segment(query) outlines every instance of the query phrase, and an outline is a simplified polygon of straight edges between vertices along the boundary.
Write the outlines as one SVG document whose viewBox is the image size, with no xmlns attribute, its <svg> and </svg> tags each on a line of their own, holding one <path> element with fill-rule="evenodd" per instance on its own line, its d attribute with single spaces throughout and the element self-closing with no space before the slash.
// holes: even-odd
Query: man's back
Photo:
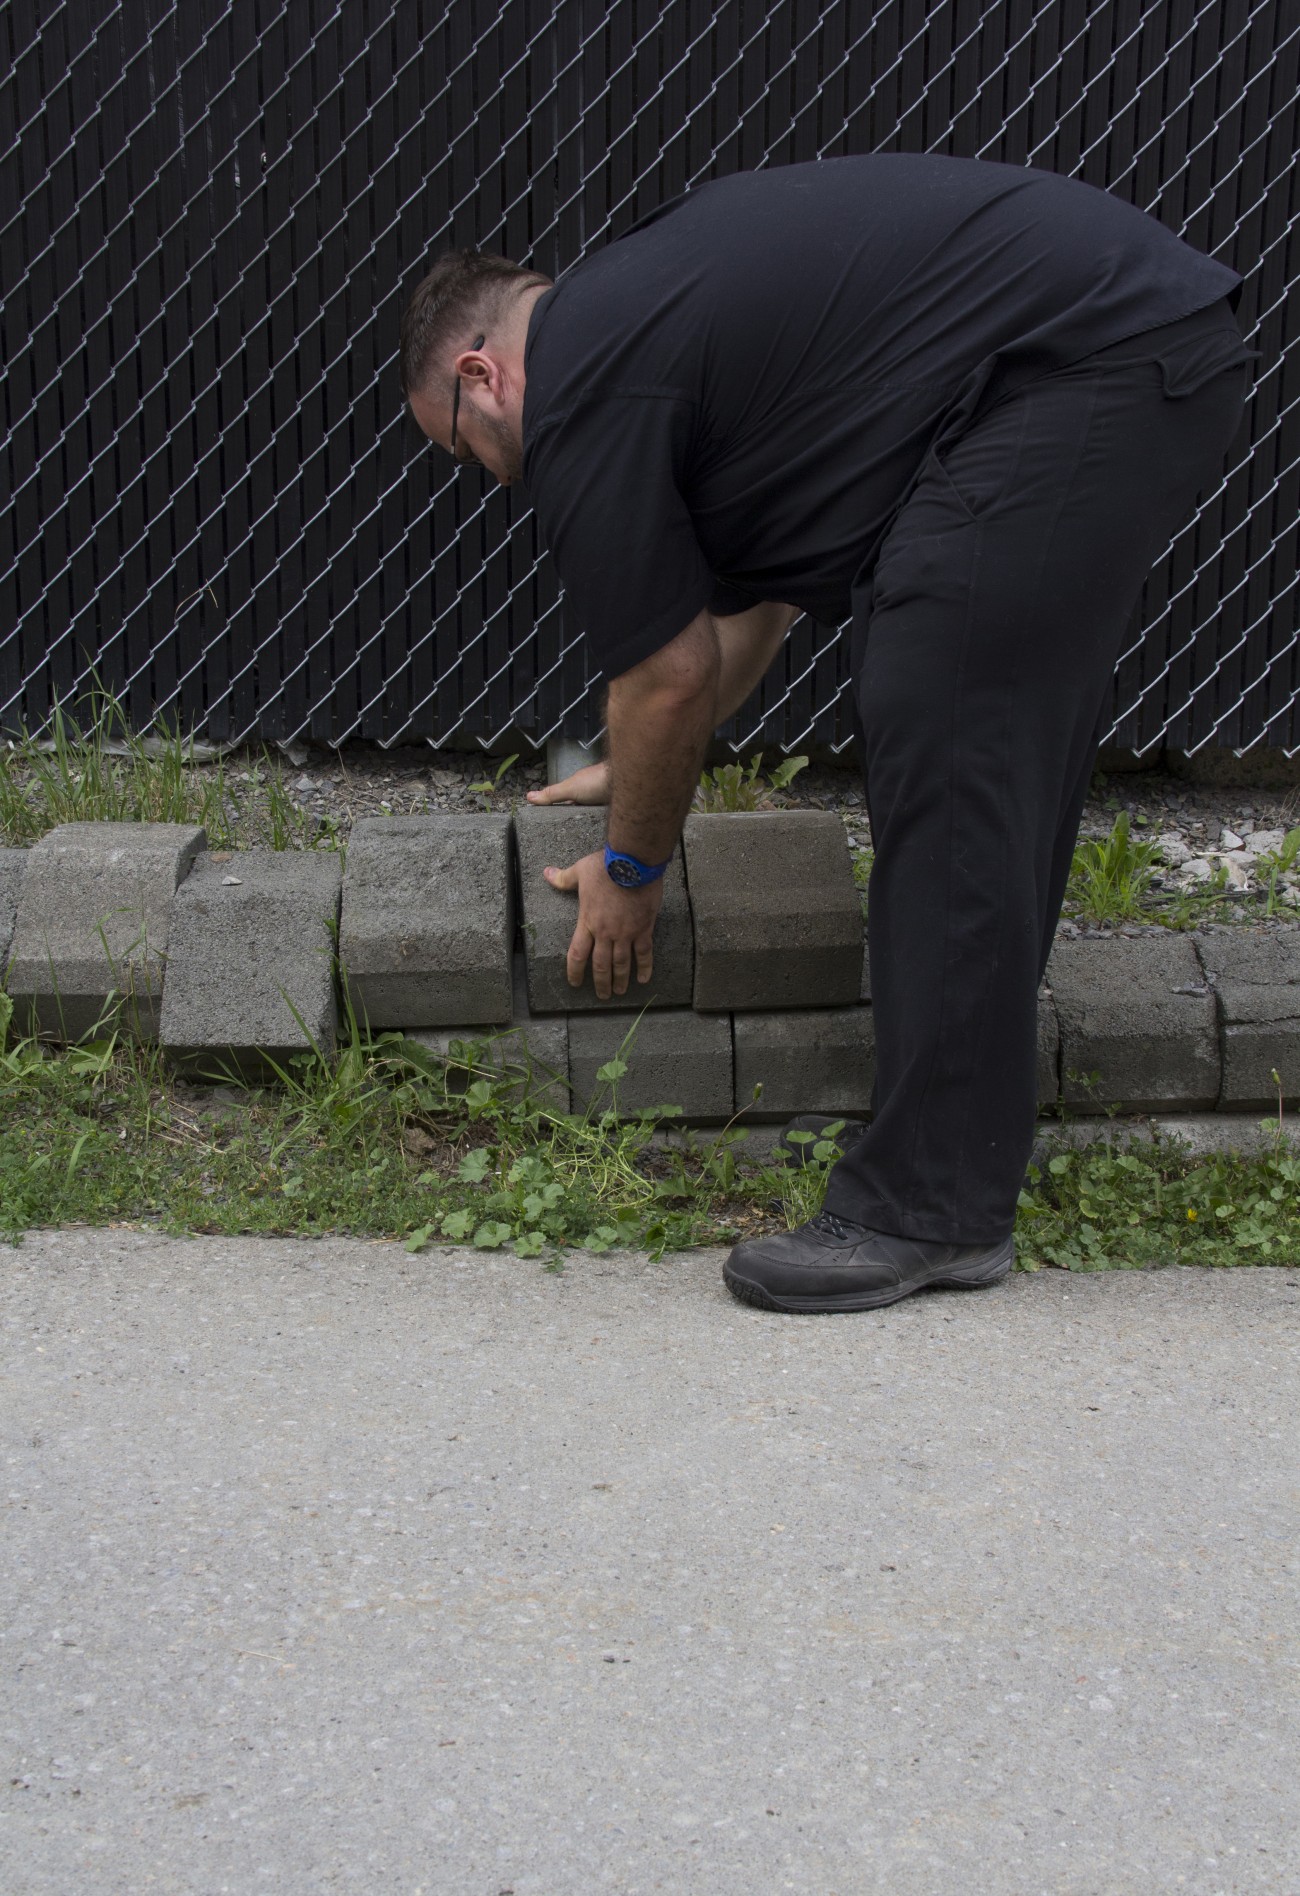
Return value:
<svg viewBox="0 0 1300 1896">
<path fill-rule="evenodd" d="M 692 191 L 571 271 L 539 302 L 530 327 L 524 433 L 524 476 L 581 624 L 611 676 L 669 639 L 704 605 L 762 597 L 789 600 L 828 620 L 846 616 L 849 590 L 938 435 L 968 414 L 992 371 L 1023 380 L 1219 300 L 1238 279 L 1117 199 L 1052 174 L 961 160 L 885 155 L 735 175 Z"/>
</svg>

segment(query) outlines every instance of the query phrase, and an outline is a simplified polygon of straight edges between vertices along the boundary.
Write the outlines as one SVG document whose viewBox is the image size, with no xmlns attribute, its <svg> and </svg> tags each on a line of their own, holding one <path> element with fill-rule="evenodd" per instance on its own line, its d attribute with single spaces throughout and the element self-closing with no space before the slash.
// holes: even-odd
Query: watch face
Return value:
<svg viewBox="0 0 1300 1896">
<path fill-rule="evenodd" d="M 640 886 L 641 878 L 639 871 L 631 862 L 619 857 L 615 857 L 607 863 L 607 871 L 612 880 L 621 886 L 628 888 Z"/>
</svg>

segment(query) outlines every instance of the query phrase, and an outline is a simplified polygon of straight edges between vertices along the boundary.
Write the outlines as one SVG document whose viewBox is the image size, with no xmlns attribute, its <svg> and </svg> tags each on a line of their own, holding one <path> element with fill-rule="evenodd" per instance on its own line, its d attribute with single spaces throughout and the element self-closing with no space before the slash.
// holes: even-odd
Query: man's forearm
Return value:
<svg viewBox="0 0 1300 1896">
<path fill-rule="evenodd" d="M 666 860 L 677 843 L 698 779 L 709 739 L 715 727 L 722 662 L 717 633 L 711 617 L 703 612 L 671 645 L 610 684 L 607 708 L 608 747 L 612 776 L 608 835 L 612 846 L 650 864 Z"/>
</svg>

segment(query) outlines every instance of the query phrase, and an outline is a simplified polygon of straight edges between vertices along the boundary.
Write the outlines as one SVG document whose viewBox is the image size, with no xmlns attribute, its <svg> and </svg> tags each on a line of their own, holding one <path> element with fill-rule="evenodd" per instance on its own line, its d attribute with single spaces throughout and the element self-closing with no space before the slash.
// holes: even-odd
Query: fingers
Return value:
<svg viewBox="0 0 1300 1896">
<path fill-rule="evenodd" d="M 592 938 L 587 931 L 581 931 L 592 945 L 589 949 L 594 989 L 601 1000 L 627 995 L 634 966 L 638 983 L 646 985 L 653 977 L 653 936 L 644 936 L 634 943 L 608 938 Z M 574 986 L 580 985 L 588 951 L 583 951 L 580 964 L 575 963 L 576 934 L 568 956 L 569 981 Z M 579 964 L 579 972 L 575 981 L 573 970 Z"/>
<path fill-rule="evenodd" d="M 593 980 L 599 998 L 621 997 L 626 994 L 631 975 L 633 957 L 631 944 L 620 941 L 598 940 L 592 958 Z"/>
<path fill-rule="evenodd" d="M 609 771 L 607 762 L 601 761 L 584 767 L 559 782 L 527 792 L 527 800 L 535 805 L 568 804 L 595 805 L 608 803 L 609 797 Z"/>
<path fill-rule="evenodd" d="M 568 868 L 546 867 L 543 871 L 544 879 L 556 890 L 562 892 L 576 891 L 579 887 L 578 864 Z"/>
<path fill-rule="evenodd" d="M 566 975 L 570 987 L 578 988 L 583 985 L 588 961 L 592 956 L 594 940 L 589 929 L 580 923 L 571 940 L 566 958 Z M 602 998 L 608 998 L 608 988 Z M 598 981 L 596 992 L 600 993 Z M 596 973 L 593 966 L 593 978 Z"/>
</svg>

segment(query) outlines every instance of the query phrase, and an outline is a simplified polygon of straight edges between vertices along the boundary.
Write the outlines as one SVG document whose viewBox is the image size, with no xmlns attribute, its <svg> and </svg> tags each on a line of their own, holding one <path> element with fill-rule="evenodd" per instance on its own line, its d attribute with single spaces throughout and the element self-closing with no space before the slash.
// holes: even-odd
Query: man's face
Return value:
<svg viewBox="0 0 1300 1896">
<path fill-rule="evenodd" d="M 456 458 L 458 466 L 480 465 L 506 488 L 522 478 L 522 428 L 518 419 L 512 419 L 496 398 L 488 377 L 464 376 L 456 421 Z M 409 403 L 413 416 L 427 438 L 450 454 L 452 441 L 452 404 L 450 395 L 442 397 L 427 389 L 410 394 Z"/>
</svg>

